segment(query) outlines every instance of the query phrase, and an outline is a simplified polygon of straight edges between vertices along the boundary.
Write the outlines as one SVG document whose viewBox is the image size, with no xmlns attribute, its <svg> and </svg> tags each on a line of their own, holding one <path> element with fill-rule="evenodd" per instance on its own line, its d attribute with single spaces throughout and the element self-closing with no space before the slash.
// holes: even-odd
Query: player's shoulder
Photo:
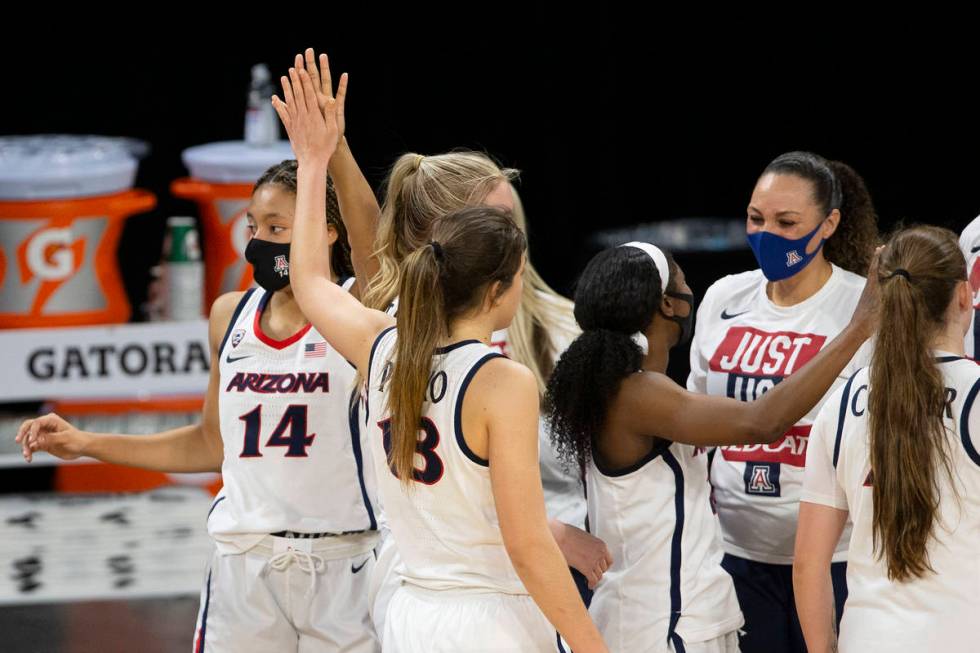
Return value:
<svg viewBox="0 0 980 653">
<path fill-rule="evenodd" d="M 760 269 L 723 276 L 711 284 L 705 293 L 703 302 L 714 301 L 731 297 L 753 291 L 766 282 L 765 277 Z"/>
<path fill-rule="evenodd" d="M 728 319 L 728 313 L 733 316 L 750 309 L 760 292 L 760 288 L 764 288 L 766 280 L 761 270 L 753 270 L 722 277 L 710 285 L 700 302 L 697 319 L 702 320 L 707 317 L 711 321 L 719 319 Z"/>
<path fill-rule="evenodd" d="M 837 282 L 842 289 L 860 294 L 863 290 L 866 284 L 866 278 L 859 274 L 844 269 L 838 266 L 834 265 L 834 274 Z"/>
<path fill-rule="evenodd" d="M 488 400 L 517 401 L 528 393 L 537 396 L 537 381 L 532 371 L 522 364 L 501 355 L 488 351 L 485 356 L 480 357 L 468 371 L 469 383 L 469 392 L 484 397 Z"/>
<path fill-rule="evenodd" d="M 229 327 L 234 315 L 247 296 L 251 296 L 255 289 L 250 289 L 243 291 L 234 291 L 222 294 L 214 300 L 211 307 L 209 321 L 209 326 L 212 334 L 219 333 L 223 333 Z"/>
</svg>

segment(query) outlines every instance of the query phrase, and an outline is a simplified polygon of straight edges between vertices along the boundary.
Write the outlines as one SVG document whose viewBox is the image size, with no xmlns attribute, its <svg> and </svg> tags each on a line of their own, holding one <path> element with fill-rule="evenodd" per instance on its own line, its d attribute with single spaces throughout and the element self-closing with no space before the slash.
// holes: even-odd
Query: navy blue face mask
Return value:
<svg viewBox="0 0 980 653">
<path fill-rule="evenodd" d="M 822 225 L 822 220 L 814 230 L 798 239 L 790 239 L 764 231 L 748 234 L 747 238 L 761 269 L 765 277 L 770 281 L 779 281 L 793 276 L 807 266 L 821 249 L 825 239 L 821 239 L 819 244 L 812 253 L 806 253 L 806 246 Z"/>
</svg>

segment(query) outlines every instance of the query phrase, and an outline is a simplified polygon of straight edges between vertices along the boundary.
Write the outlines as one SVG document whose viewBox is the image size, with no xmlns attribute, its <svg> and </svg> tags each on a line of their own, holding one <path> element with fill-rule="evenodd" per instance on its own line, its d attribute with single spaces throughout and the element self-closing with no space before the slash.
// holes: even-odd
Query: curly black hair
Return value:
<svg viewBox="0 0 980 653">
<path fill-rule="evenodd" d="M 607 416 L 608 405 L 617 392 L 624 378 L 640 369 L 644 354 L 633 339 L 633 334 L 646 331 L 661 303 L 661 279 L 655 263 L 647 253 L 635 247 L 617 247 L 598 253 L 588 264 L 579 279 L 575 295 L 575 317 L 583 332 L 568 348 L 557 362 L 547 385 L 545 404 L 551 429 L 551 439 L 559 459 L 568 469 L 574 465 L 582 470 L 592 455 L 592 442 L 601 432 Z M 670 255 L 666 253 L 673 278 L 676 265 Z M 674 289 L 672 278 L 668 283 L 668 289 Z"/>
</svg>

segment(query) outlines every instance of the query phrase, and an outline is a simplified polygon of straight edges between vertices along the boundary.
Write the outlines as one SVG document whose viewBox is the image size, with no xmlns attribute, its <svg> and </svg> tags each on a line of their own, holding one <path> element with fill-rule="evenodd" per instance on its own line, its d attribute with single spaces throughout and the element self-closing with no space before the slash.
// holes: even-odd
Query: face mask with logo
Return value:
<svg viewBox="0 0 980 653">
<path fill-rule="evenodd" d="M 764 275 L 769 281 L 779 281 L 795 275 L 809 264 L 823 246 L 824 238 L 820 241 L 812 253 L 806 253 L 806 246 L 822 225 L 822 221 L 814 230 L 798 239 L 791 239 L 767 232 L 762 231 L 747 235 L 749 243 Z"/>
<path fill-rule="evenodd" d="M 289 284 L 289 243 L 278 243 L 252 238 L 245 249 L 245 259 L 253 266 L 253 275 L 257 284 L 270 293 L 280 290 Z"/>
</svg>

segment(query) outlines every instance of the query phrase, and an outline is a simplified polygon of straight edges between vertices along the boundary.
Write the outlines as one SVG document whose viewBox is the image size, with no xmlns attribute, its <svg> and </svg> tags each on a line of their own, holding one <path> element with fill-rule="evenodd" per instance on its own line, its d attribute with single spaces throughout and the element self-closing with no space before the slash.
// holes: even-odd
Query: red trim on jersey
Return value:
<svg viewBox="0 0 980 653">
<path fill-rule="evenodd" d="M 291 336 L 283 340 L 276 340 L 265 334 L 262 330 L 260 322 L 262 313 L 265 307 L 265 301 L 261 301 L 255 312 L 253 323 L 253 330 L 257 338 L 265 344 L 278 350 L 282 350 L 298 341 L 306 335 L 313 326 L 309 323 Z"/>
<path fill-rule="evenodd" d="M 811 425 L 798 425 L 789 429 L 783 437 L 776 441 L 768 444 L 760 444 L 740 445 L 721 447 L 721 453 L 725 460 L 733 462 L 769 462 L 782 463 L 801 468 L 805 467 L 806 454 Z"/>
</svg>

